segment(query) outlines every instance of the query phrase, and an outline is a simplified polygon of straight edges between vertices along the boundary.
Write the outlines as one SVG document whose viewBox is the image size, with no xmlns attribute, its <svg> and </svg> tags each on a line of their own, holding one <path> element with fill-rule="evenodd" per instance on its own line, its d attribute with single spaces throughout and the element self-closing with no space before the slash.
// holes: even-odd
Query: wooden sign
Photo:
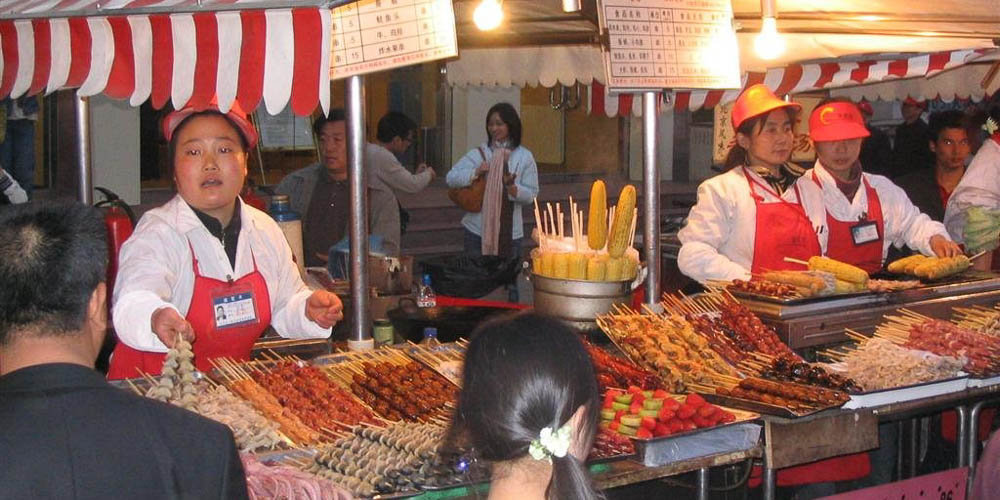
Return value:
<svg viewBox="0 0 1000 500">
<path fill-rule="evenodd" d="M 438 59 L 453 57 L 458 54 L 454 12 L 451 0 L 361 0 L 332 10 L 332 30 L 330 76 L 334 79 L 417 64 Z"/>
<path fill-rule="evenodd" d="M 969 467 L 964 467 L 915 477 L 909 479 L 826 497 L 820 500 L 961 500 L 966 498 L 966 489 Z"/>
<path fill-rule="evenodd" d="M 791 161 L 802 163 L 811 163 L 815 161 L 815 151 L 809 137 L 808 118 L 821 99 L 820 97 L 798 96 L 793 101 L 802 105 L 802 111 L 798 114 L 794 128 L 795 134 Z M 731 147 L 736 144 L 735 133 L 732 127 L 731 116 L 733 102 L 715 106 L 714 119 L 713 164 L 722 165 Z"/>
<path fill-rule="evenodd" d="M 732 9 L 730 0 L 600 0 L 599 22 L 602 35 L 607 35 L 608 45 L 603 52 L 608 90 L 612 92 L 636 91 L 668 88 L 713 89 L 736 88 L 740 86 L 738 52 L 735 32 L 732 26 Z"/>
</svg>

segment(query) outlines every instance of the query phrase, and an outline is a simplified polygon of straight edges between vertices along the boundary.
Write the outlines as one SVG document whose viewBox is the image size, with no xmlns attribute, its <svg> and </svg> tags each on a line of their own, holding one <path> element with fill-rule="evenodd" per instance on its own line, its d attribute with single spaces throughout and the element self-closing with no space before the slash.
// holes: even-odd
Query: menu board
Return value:
<svg viewBox="0 0 1000 500">
<path fill-rule="evenodd" d="M 331 78 L 336 79 L 457 56 L 457 43 L 454 12 L 451 0 L 361 0 L 332 10 Z"/>
<path fill-rule="evenodd" d="M 619 91 L 671 88 L 710 89 L 740 88 L 737 41 L 732 24 L 732 9 L 730 0 L 600 0 L 599 21 L 602 34 L 607 34 L 608 45 L 603 52 L 608 90 Z"/>
</svg>

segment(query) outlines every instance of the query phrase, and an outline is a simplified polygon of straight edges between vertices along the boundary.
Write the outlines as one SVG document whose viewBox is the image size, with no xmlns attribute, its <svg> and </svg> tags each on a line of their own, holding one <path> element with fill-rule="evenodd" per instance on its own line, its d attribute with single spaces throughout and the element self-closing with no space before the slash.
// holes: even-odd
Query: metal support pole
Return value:
<svg viewBox="0 0 1000 500">
<path fill-rule="evenodd" d="M 966 461 L 967 457 L 965 448 L 968 444 L 968 414 L 967 407 L 963 405 L 955 408 L 957 415 L 958 428 L 956 441 L 958 450 L 958 467 L 963 467 L 967 465 Z"/>
<path fill-rule="evenodd" d="M 93 185 L 91 159 L 90 144 L 91 137 L 89 119 L 89 98 L 77 96 L 76 109 L 76 121 L 78 137 L 77 143 L 78 171 L 79 180 L 78 191 L 78 199 L 82 204 L 93 205 Z"/>
<path fill-rule="evenodd" d="M 709 500 L 709 468 L 705 467 L 697 470 L 697 500 Z"/>
<path fill-rule="evenodd" d="M 967 464 L 970 468 L 970 478 L 976 467 L 979 444 L 978 441 L 978 417 L 986 401 L 978 401 L 972 407 L 969 413 L 968 422 L 967 459 Z"/>
<path fill-rule="evenodd" d="M 347 79 L 345 96 L 348 175 L 351 204 L 349 226 L 350 252 L 350 269 L 352 330 L 348 345 L 351 350 L 368 350 L 374 347 L 371 331 L 368 288 L 368 227 L 367 177 L 364 165 L 365 127 L 364 104 L 364 81 L 362 76 L 352 76 Z"/>
<path fill-rule="evenodd" d="M 763 500 L 775 500 L 776 490 L 776 470 L 771 467 L 765 460 L 762 476 L 762 490 Z"/>
<path fill-rule="evenodd" d="M 643 181 L 644 185 L 643 202 L 643 221 L 644 225 L 643 242 L 647 264 L 648 274 L 646 280 L 646 293 L 645 302 L 651 306 L 655 306 L 660 301 L 660 254 L 659 209 L 660 193 L 659 170 L 656 163 L 657 143 L 657 92 L 650 91 L 643 94 Z"/>
<path fill-rule="evenodd" d="M 917 465 L 919 458 L 918 441 L 917 437 L 919 429 L 919 422 L 917 418 L 914 418 L 909 420 L 909 452 L 910 456 L 909 471 L 909 478 L 916 477 Z"/>
</svg>

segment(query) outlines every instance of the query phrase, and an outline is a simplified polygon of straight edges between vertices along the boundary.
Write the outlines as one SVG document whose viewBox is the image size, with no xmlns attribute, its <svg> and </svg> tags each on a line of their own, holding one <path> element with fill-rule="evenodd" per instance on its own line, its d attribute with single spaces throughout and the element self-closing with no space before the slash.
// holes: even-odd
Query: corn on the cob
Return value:
<svg viewBox="0 0 1000 500">
<path fill-rule="evenodd" d="M 624 257 L 614 257 L 609 259 L 608 260 L 606 266 L 606 281 L 621 281 L 625 279 L 623 275 L 624 267 Z"/>
<path fill-rule="evenodd" d="M 812 256 L 808 262 L 809 268 L 812 270 L 829 272 L 835 275 L 837 279 L 863 285 L 867 283 L 869 276 L 867 272 L 855 266 L 826 257 L 816 256 Z"/>
<path fill-rule="evenodd" d="M 589 258 L 587 264 L 587 280 L 592 281 L 605 281 L 607 268 L 607 260 L 605 256 L 594 255 Z"/>
<path fill-rule="evenodd" d="M 825 281 L 821 278 L 802 271 L 771 271 L 763 274 L 763 278 L 768 281 L 786 284 L 806 289 L 809 292 L 804 296 L 810 296 L 815 295 L 823 291 L 826 286 Z"/>
<path fill-rule="evenodd" d="M 834 289 L 834 293 L 839 294 L 853 293 L 867 289 L 863 284 L 857 283 L 837 279 Z"/>
<path fill-rule="evenodd" d="M 559 279 L 565 279 L 569 277 L 569 253 L 562 252 L 560 253 L 555 253 L 553 259 L 553 266 L 552 277 Z"/>
<path fill-rule="evenodd" d="M 631 185 L 626 185 L 622 190 L 615 208 L 615 213 L 607 243 L 609 256 L 614 258 L 621 257 L 624 253 L 630 237 L 629 233 L 634 210 L 636 205 L 636 193 L 635 188 Z"/>
<path fill-rule="evenodd" d="M 588 246 L 594 250 L 599 250 L 603 249 L 607 241 L 607 205 L 606 186 L 602 180 L 595 180 L 592 186 L 589 204 L 589 215 L 587 233 L 587 238 Z"/>
<path fill-rule="evenodd" d="M 913 274 L 923 279 L 929 279 L 933 280 L 942 278 L 963 272 L 971 266 L 971 262 L 966 255 L 960 255 L 955 257 L 941 258 L 929 258 L 923 263 L 916 267 Z"/>
<path fill-rule="evenodd" d="M 548 277 L 555 277 L 554 272 L 554 267 L 555 253 L 551 252 L 544 252 L 541 256 L 541 275 Z"/>
<path fill-rule="evenodd" d="M 633 280 L 636 278 L 638 271 L 638 261 L 632 258 L 628 255 L 623 256 L 624 261 L 623 274 L 623 278 L 629 280 Z"/>
<path fill-rule="evenodd" d="M 569 254 L 569 261 L 568 278 L 570 279 L 587 280 L 587 257 L 584 253 L 574 252 Z"/>
<path fill-rule="evenodd" d="M 894 261 L 887 266 L 887 270 L 891 273 L 900 274 L 904 274 L 911 273 L 914 268 L 929 258 L 921 254 L 917 254 Z"/>
</svg>

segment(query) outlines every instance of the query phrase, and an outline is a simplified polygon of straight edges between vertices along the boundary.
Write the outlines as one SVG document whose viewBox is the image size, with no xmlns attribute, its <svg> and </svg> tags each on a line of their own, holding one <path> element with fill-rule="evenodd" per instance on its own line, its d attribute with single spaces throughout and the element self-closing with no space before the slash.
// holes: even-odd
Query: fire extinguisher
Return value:
<svg viewBox="0 0 1000 500">
<path fill-rule="evenodd" d="M 102 208 L 104 212 L 104 220 L 107 230 L 109 255 L 107 273 L 107 289 L 109 295 L 113 292 L 118 266 L 118 258 L 120 249 L 123 244 L 132 233 L 135 225 L 135 214 L 129 205 L 112 191 L 102 187 L 94 187 L 104 195 L 105 199 L 95 204 L 97 208 Z M 109 296 L 108 305 L 110 318 L 111 301 Z"/>
</svg>

